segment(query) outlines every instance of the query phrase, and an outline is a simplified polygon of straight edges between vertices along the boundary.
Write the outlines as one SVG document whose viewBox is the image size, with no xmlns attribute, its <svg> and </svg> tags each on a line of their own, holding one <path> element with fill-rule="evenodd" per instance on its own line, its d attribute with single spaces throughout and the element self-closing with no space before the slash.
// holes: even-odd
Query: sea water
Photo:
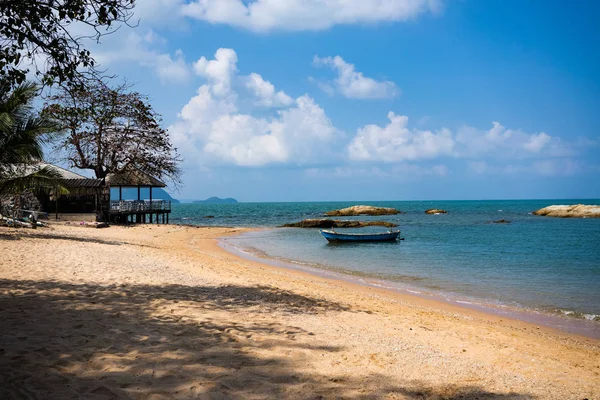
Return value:
<svg viewBox="0 0 600 400">
<path fill-rule="evenodd" d="M 595 331 L 600 328 L 600 219 L 568 219 L 534 216 L 531 211 L 553 204 L 600 204 L 600 200 L 573 200 L 486 201 L 430 201 L 291 203 L 188 204 L 174 205 L 171 222 L 212 226 L 239 226 L 268 228 L 227 239 L 228 243 L 241 251 L 295 265 L 348 274 L 366 281 L 422 293 L 436 294 L 467 304 L 477 304 L 571 317 L 593 322 Z M 339 219 L 382 220 L 397 223 L 405 240 L 392 243 L 329 244 L 316 229 L 275 228 L 280 225 L 305 219 L 322 217 L 325 211 L 356 205 L 363 204 L 398 208 L 403 214 L 372 217 L 345 217 Z M 423 212 L 430 207 L 448 210 L 447 214 L 427 215 Z M 346 231 L 363 232 L 385 231 L 380 226 Z M 507 224 L 492 223 L 499 219 L 509 220 Z"/>
</svg>

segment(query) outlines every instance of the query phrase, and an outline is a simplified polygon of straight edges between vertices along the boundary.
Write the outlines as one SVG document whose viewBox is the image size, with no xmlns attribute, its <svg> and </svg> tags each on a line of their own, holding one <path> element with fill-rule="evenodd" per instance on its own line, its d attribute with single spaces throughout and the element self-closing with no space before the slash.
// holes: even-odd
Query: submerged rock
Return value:
<svg viewBox="0 0 600 400">
<path fill-rule="evenodd" d="M 398 227 L 397 224 L 385 221 L 363 221 L 343 220 L 321 219 L 306 219 L 301 221 L 282 225 L 281 227 L 313 228 L 357 228 L 369 226 Z"/>
<path fill-rule="evenodd" d="M 425 214 L 435 215 L 436 214 L 446 214 L 447 212 L 446 210 L 438 209 L 429 209 L 425 211 Z"/>
<path fill-rule="evenodd" d="M 372 206 L 358 205 L 354 206 L 342 209 L 330 211 L 325 213 L 325 215 L 332 216 L 350 216 L 369 215 L 373 216 L 384 215 L 394 215 L 402 212 L 394 208 L 378 207 Z"/>
<path fill-rule="evenodd" d="M 600 218 L 600 205 L 588 205 L 578 204 L 576 205 L 554 205 L 543 208 L 533 212 L 534 215 L 567 218 Z"/>
<path fill-rule="evenodd" d="M 497 224 L 506 224 L 510 223 L 510 221 L 502 219 L 494 221 L 492 221 L 492 223 Z"/>
</svg>

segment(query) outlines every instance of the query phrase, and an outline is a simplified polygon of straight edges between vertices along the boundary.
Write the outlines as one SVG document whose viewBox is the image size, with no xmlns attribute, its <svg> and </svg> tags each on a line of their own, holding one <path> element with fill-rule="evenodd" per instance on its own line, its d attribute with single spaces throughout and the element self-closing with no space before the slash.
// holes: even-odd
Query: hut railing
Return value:
<svg viewBox="0 0 600 400">
<path fill-rule="evenodd" d="M 139 213 L 150 212 L 171 211 L 171 200 L 155 200 L 151 201 L 139 200 L 110 200 L 110 213 Z"/>
</svg>

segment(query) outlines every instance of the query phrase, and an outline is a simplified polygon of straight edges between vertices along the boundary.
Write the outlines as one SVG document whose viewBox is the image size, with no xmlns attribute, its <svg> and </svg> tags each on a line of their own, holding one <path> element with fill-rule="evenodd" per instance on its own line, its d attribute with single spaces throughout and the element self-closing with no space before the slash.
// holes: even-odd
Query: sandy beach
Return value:
<svg viewBox="0 0 600 400">
<path fill-rule="evenodd" d="M 59 225 L 37 230 L 0 228 L 0 399 L 36 398 L 41 399 L 265 399 L 600 399 L 600 341 L 429 300 L 249 261 L 227 252 L 217 245 L 217 238 L 238 233 L 243 229 L 145 225 L 99 229 Z"/>
</svg>

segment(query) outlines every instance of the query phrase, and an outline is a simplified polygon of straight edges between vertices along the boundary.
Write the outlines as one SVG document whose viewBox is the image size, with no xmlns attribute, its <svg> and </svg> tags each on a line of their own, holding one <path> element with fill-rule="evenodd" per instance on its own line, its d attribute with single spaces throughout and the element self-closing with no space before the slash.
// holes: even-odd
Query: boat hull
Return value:
<svg viewBox="0 0 600 400">
<path fill-rule="evenodd" d="M 346 234 L 334 232 L 330 231 L 320 230 L 321 234 L 330 242 L 392 242 L 397 240 L 400 234 L 400 231 L 396 231 L 376 234 Z"/>
</svg>

